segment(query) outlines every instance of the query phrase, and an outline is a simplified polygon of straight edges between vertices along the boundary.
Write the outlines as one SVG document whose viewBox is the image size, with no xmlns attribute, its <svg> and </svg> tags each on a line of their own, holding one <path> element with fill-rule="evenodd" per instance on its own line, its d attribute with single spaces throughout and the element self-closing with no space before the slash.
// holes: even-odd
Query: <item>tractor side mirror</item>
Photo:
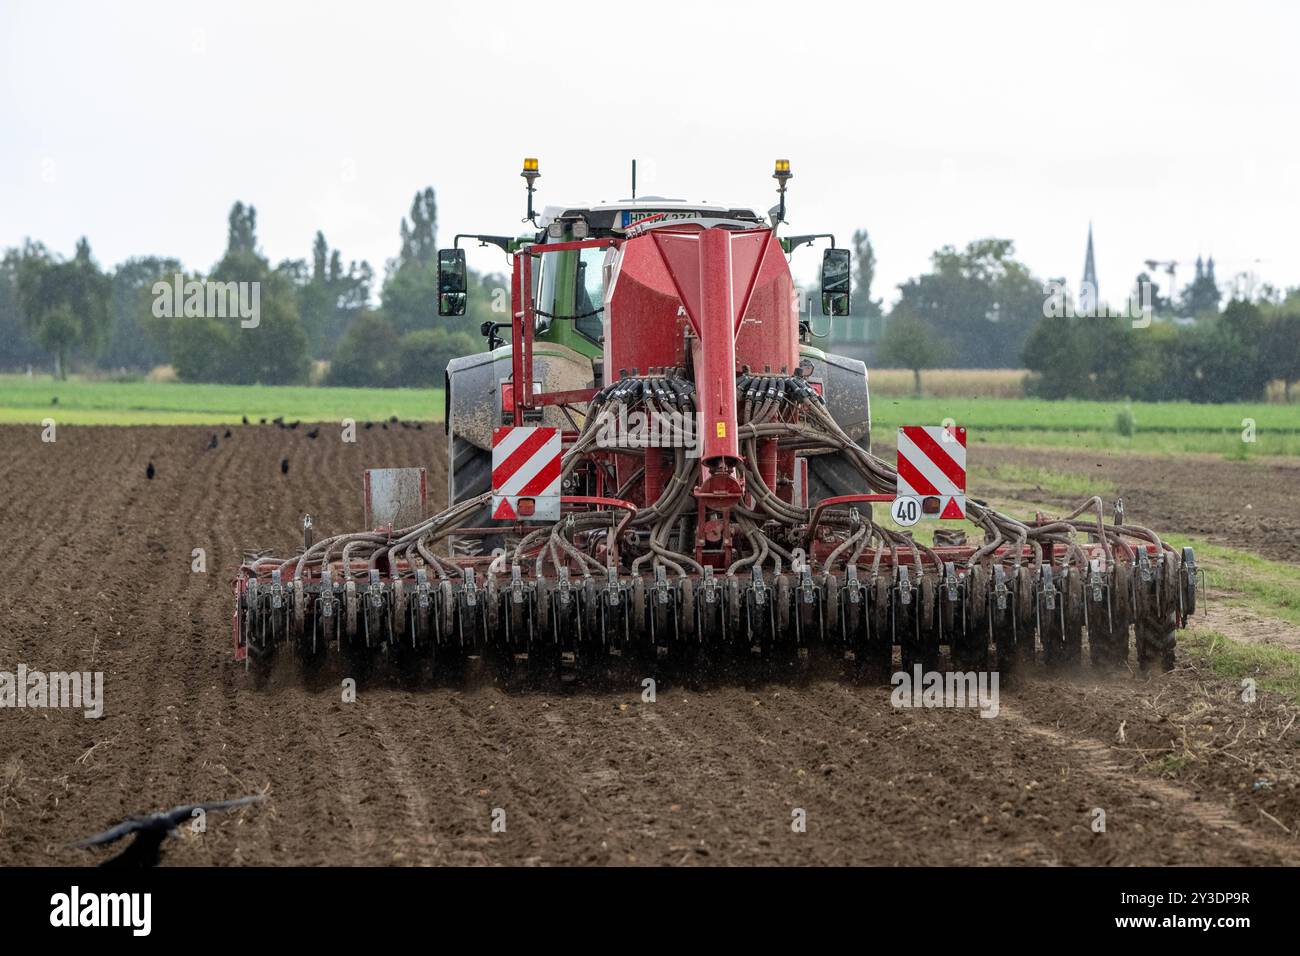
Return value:
<svg viewBox="0 0 1300 956">
<path fill-rule="evenodd" d="M 465 253 L 462 248 L 438 250 L 438 316 L 462 316 L 466 313 L 467 291 L 467 278 Z"/>
<path fill-rule="evenodd" d="M 851 288 L 850 265 L 850 253 L 848 249 L 832 248 L 824 251 L 821 275 L 822 303 L 823 315 L 836 316 L 848 315 L 850 311 L 850 292 Z"/>
</svg>

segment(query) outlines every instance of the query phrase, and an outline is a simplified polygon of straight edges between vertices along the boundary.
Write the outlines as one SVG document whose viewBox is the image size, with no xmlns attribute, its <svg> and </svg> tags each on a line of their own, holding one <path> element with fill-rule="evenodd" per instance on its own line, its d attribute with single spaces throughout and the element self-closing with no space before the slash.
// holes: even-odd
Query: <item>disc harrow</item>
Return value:
<svg viewBox="0 0 1300 956">
<path fill-rule="evenodd" d="M 574 670 L 618 657 L 690 660 L 704 653 L 799 662 L 814 654 L 839 656 L 859 673 L 889 673 L 896 665 L 938 668 L 945 649 L 954 668 L 1009 670 L 1040 658 L 1050 668 L 1080 664 L 1086 639 L 1093 667 L 1172 667 L 1176 632 L 1196 609 L 1197 569 L 1191 548 L 1176 549 L 1121 515 L 1107 522 L 1102 501 L 1094 497 L 1067 515 L 1020 521 L 970 499 L 966 508 L 979 540 L 945 526 L 930 545 L 874 520 L 872 508 L 895 495 L 895 469 L 848 437 L 804 375 L 741 374 L 736 389 L 744 493 L 732 507 L 714 510 L 693 484 L 700 466 L 685 454 L 690 437 L 681 411 L 696 412 L 698 396 L 683 368 L 618 379 L 596 393 L 563 456 L 563 517 L 553 524 L 474 527 L 491 494 L 473 497 L 411 527 L 334 534 L 287 555 L 249 554 L 235 579 L 235 656 L 261 668 L 286 650 L 307 664 L 336 652 L 362 664 L 383 653 L 403 663 L 458 663 L 482 657 Z M 853 467 L 865 490 L 804 506 L 788 483 L 774 481 L 775 459 L 834 454 Z M 597 440 L 617 417 L 631 410 L 650 416 L 661 429 L 659 446 Z M 490 538 L 507 542 L 490 554 L 464 556 L 447 546 L 453 532 L 458 539 Z"/>
</svg>

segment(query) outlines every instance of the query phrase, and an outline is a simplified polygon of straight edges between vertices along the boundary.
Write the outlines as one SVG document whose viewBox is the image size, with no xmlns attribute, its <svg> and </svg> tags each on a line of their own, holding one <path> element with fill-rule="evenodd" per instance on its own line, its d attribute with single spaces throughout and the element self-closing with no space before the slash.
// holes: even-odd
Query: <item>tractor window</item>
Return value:
<svg viewBox="0 0 1300 956">
<path fill-rule="evenodd" d="M 534 308 L 546 313 L 553 313 L 555 292 L 554 271 L 556 255 L 544 255 L 536 258 L 533 264 L 533 286 Z M 543 331 L 551 326 L 551 319 L 538 316 L 536 320 L 536 331 Z"/>
<path fill-rule="evenodd" d="M 604 287 L 603 264 L 607 250 L 596 248 L 582 249 L 577 267 L 578 271 L 576 287 L 576 326 L 579 332 L 594 341 L 601 341 L 602 329 L 604 298 Z"/>
</svg>

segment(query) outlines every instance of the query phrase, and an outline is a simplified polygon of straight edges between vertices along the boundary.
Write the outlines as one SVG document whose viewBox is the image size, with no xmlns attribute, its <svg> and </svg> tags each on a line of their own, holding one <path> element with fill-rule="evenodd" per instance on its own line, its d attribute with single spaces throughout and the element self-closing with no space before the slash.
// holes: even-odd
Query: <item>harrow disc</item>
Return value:
<svg viewBox="0 0 1300 956">
<path fill-rule="evenodd" d="M 279 569 L 246 578 L 241 585 L 236 637 L 251 667 L 266 672 L 282 644 L 307 667 L 331 653 L 342 653 L 355 675 L 366 675 L 383 655 L 403 673 L 415 674 L 431 659 L 452 667 L 488 659 L 507 673 L 524 661 L 529 668 L 574 675 L 617 659 L 679 662 L 692 667 L 733 654 L 761 659 L 785 671 L 803 669 L 824 648 L 851 662 L 851 673 L 876 678 L 889 674 L 897 645 L 903 669 L 938 670 L 946 650 L 954 669 L 1010 671 L 1032 661 L 1039 641 L 1047 664 L 1058 669 L 1080 662 L 1085 629 L 1094 666 L 1119 666 L 1128 660 L 1130 626 L 1136 631 L 1139 664 L 1144 668 L 1173 666 L 1174 634 L 1195 594 L 1194 559 L 1152 546 L 1129 551 L 1136 559 L 1112 560 L 1093 551 L 1080 563 L 1077 550 L 1036 566 L 996 552 L 980 561 L 936 559 L 933 552 L 878 554 L 834 570 L 812 571 L 807 563 L 767 574 L 756 562 L 733 573 L 685 573 L 662 565 L 638 574 L 613 562 L 602 572 L 561 568 L 537 576 L 534 563 L 465 567 L 456 575 L 439 565 L 434 582 L 424 564 L 350 570 L 340 562 L 283 583 Z"/>
</svg>

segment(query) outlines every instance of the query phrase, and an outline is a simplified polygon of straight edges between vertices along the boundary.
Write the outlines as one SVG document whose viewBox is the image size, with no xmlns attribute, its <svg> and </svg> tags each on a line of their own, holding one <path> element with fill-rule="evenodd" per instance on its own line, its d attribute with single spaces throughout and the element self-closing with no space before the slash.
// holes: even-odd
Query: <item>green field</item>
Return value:
<svg viewBox="0 0 1300 956">
<path fill-rule="evenodd" d="M 898 424 L 937 424 L 949 417 L 968 428 L 970 443 L 1123 450 L 1172 453 L 1206 452 L 1238 457 L 1265 455 L 1300 455 L 1300 404 L 1199 405 L 1188 403 L 1121 403 L 999 398 L 919 398 L 878 396 L 872 403 L 875 435 L 886 442 Z M 61 424 L 221 424 L 281 416 L 304 421 L 377 420 L 394 415 L 407 420 L 440 420 L 443 413 L 442 390 L 332 388 L 304 386 L 238 386 L 148 382 L 122 383 L 0 375 L 0 422 L 37 423 L 50 416 Z M 1131 409 L 1135 429 L 1128 437 L 1117 432 L 1116 417 L 1125 408 Z M 1242 442 L 1245 419 L 1255 420 L 1255 442 Z"/>
<path fill-rule="evenodd" d="M 71 380 L 59 382 L 46 377 L 29 380 L 24 376 L 0 375 L 0 423 L 38 423 L 50 417 L 60 424 L 238 424 L 245 415 L 254 423 L 262 418 L 310 421 L 381 420 L 395 415 L 404 420 L 420 421 L 441 420 L 443 413 L 443 390 L 338 388 L 303 386 L 245 386 L 169 383 L 120 383 Z"/>
<path fill-rule="evenodd" d="M 1207 452 L 1239 457 L 1300 454 L 1300 405 L 1254 403 L 1203 405 L 1184 402 L 1139 403 L 990 398 L 926 398 L 878 397 L 871 403 L 875 436 L 887 440 L 886 433 L 901 424 L 940 423 L 948 417 L 969 429 L 968 441 L 974 443 L 1172 453 Z M 1134 430 L 1130 437 L 1118 433 L 1115 419 L 1124 408 L 1132 411 Z M 1242 441 L 1247 418 L 1254 420 L 1255 442 Z"/>
</svg>

